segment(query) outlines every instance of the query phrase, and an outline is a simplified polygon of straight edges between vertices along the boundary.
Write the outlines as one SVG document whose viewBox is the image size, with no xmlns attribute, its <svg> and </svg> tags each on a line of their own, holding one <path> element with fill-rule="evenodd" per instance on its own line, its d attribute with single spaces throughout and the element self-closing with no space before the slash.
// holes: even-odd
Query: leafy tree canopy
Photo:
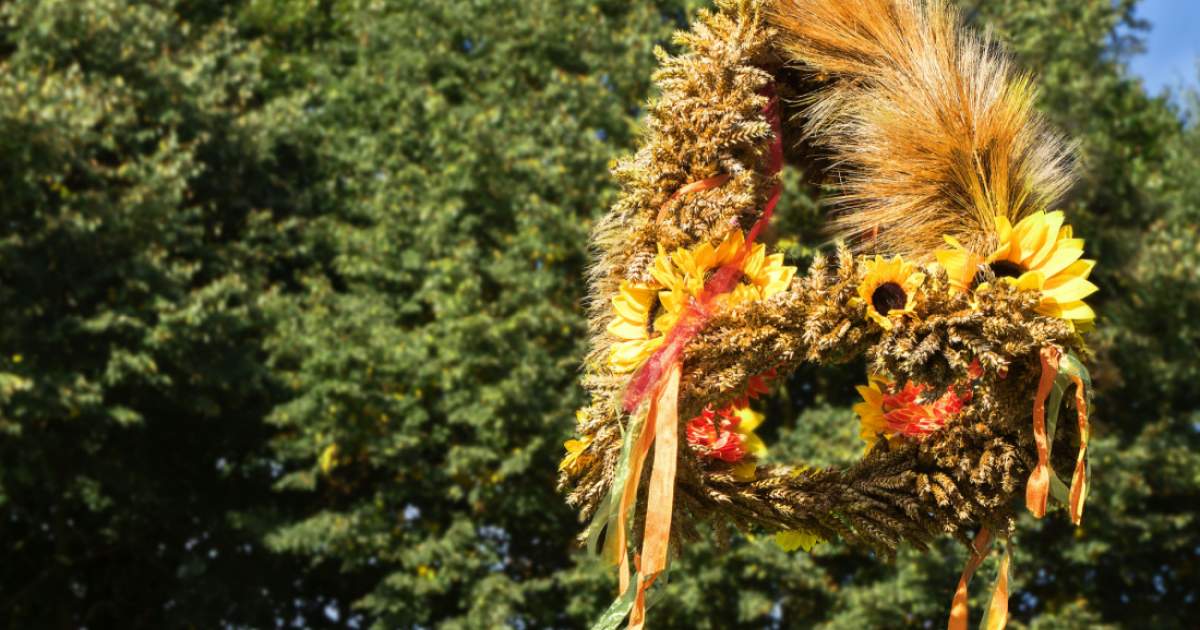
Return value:
<svg viewBox="0 0 1200 630">
<path fill-rule="evenodd" d="M 655 55 L 701 3 L 682 0 L 451 0 L 417 3 L 374 0 L 98 1 L 11 0 L 0 9 L 0 405 L 0 608 L 13 627 L 500 627 L 586 627 L 614 596 L 611 571 L 574 548 L 579 525 L 554 490 L 556 468 L 578 404 L 588 230 L 615 197 L 607 167 L 635 144 Z M 1042 108 L 1080 144 L 1082 180 L 1067 208 L 1098 262 L 1095 487 L 1080 531 L 1061 518 L 1020 523 L 1014 567 L 1014 627 L 1188 626 L 1200 612 L 1200 389 L 1200 252 L 1200 130 L 1162 97 L 1150 97 L 1123 64 L 1137 48 L 1136 0 L 1011 0 L 963 3 L 972 22 L 991 29 L 1040 80 Z M 661 627 L 924 627 L 942 624 L 963 551 L 949 541 L 929 554 L 905 552 L 891 565 L 837 543 L 788 554 L 762 536 L 688 544 L 652 620 Z M 772 457 L 826 466 L 858 457 L 852 402 L 862 367 L 795 374 L 764 405 Z M 826 240 L 818 230 L 820 191 L 800 187 L 793 172 L 772 236 L 794 264 L 803 265 Z"/>
</svg>

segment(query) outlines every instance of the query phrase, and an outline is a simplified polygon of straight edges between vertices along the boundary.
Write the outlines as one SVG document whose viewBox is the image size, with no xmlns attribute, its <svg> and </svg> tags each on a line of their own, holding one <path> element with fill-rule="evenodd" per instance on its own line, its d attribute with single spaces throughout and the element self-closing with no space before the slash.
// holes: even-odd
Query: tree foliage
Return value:
<svg viewBox="0 0 1200 630">
<path fill-rule="evenodd" d="M 612 599 L 612 572 L 574 547 L 579 525 L 554 490 L 555 468 L 583 393 L 575 383 L 583 350 L 586 234 L 615 195 L 607 168 L 634 145 L 658 46 L 702 3 L 685 1 L 457 0 L 418 3 L 371 0 L 245 0 L 238 2 L 12 0 L 0 8 L 0 374 L 0 607 L 12 626 L 586 627 Z M 1200 389 L 1200 276 L 1200 129 L 1130 76 L 1123 63 L 1137 48 L 1136 0 L 1010 0 L 964 3 L 972 21 L 991 28 L 1041 81 L 1043 109 L 1080 143 L 1082 180 L 1067 209 L 1099 262 L 1095 489 L 1078 532 L 1060 515 L 1020 524 L 1014 563 L 1013 626 L 1045 628 L 1149 624 L 1185 628 L 1200 611 Z M 660 627 L 924 627 L 943 623 L 964 551 L 947 541 L 928 555 L 905 551 L 892 565 L 836 542 L 789 554 L 753 534 L 689 544 L 674 564 L 664 602 L 650 613 Z M 861 368 L 798 372 L 765 403 L 772 456 L 826 466 L 858 457 L 852 403 Z M 803 265 L 821 245 L 819 191 L 802 189 L 792 173 L 772 236 L 794 264 Z"/>
</svg>

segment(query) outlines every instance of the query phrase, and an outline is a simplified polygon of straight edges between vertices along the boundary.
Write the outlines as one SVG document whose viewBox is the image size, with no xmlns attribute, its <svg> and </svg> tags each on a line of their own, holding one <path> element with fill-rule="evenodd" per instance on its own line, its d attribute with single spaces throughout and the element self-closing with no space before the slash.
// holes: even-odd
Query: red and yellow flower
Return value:
<svg viewBox="0 0 1200 630">
<path fill-rule="evenodd" d="M 755 430 L 762 423 L 764 416 L 747 406 L 736 406 L 732 405 L 716 412 L 709 406 L 700 415 L 690 420 L 687 425 L 686 434 L 689 445 L 702 456 L 730 463 L 740 462 L 748 454 L 760 459 L 766 455 L 767 448 L 764 442 L 756 435 Z"/>
<path fill-rule="evenodd" d="M 867 385 L 856 387 L 863 400 L 852 407 L 860 419 L 860 436 L 870 449 L 881 435 L 890 440 L 901 438 L 922 439 L 943 427 L 947 421 L 960 413 L 973 396 L 969 388 L 961 396 L 954 385 L 933 401 L 925 402 L 928 389 L 925 385 L 909 382 L 899 387 L 884 376 L 870 375 Z"/>
</svg>

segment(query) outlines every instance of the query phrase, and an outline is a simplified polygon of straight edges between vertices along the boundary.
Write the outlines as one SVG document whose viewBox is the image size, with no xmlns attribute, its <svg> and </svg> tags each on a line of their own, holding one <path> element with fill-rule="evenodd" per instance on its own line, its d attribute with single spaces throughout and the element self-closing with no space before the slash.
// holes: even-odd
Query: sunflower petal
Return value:
<svg viewBox="0 0 1200 630">
<path fill-rule="evenodd" d="M 766 416 L 762 413 L 756 412 L 748 407 L 745 407 L 737 410 L 736 415 L 739 420 L 738 428 L 742 431 L 750 432 L 760 426 Z"/>
<path fill-rule="evenodd" d="M 1043 289 L 1043 296 L 1059 303 L 1079 301 L 1096 292 L 1098 287 L 1084 278 L 1068 276 L 1060 276 L 1047 282 Z"/>
<path fill-rule="evenodd" d="M 1047 315 L 1080 322 L 1089 322 L 1095 319 L 1095 314 L 1092 308 L 1084 302 L 1078 301 L 1076 302 L 1044 304 L 1036 308 L 1037 312 Z"/>
<path fill-rule="evenodd" d="M 1076 276 L 1084 278 L 1088 277 L 1095 265 L 1097 261 L 1084 259 L 1077 261 L 1066 268 L 1063 273 L 1072 276 Z"/>
<path fill-rule="evenodd" d="M 1015 285 L 1018 290 L 1040 290 L 1045 282 L 1045 277 L 1040 271 L 1030 271 L 1023 274 L 1016 280 Z"/>
<path fill-rule="evenodd" d="M 1038 252 L 1047 240 L 1052 239 L 1057 236 L 1057 228 L 1052 235 L 1046 228 L 1044 213 L 1039 212 L 1025 218 L 1013 228 L 1012 240 L 1017 246 L 1018 252 L 1010 252 L 1009 259 L 1019 263 L 1026 267 L 1032 266 L 1028 263 Z"/>
<path fill-rule="evenodd" d="M 631 321 L 642 321 L 646 320 L 650 307 L 649 300 L 641 302 L 640 297 L 628 291 L 624 291 L 612 299 L 612 304 L 615 312 L 620 318 Z"/>
<path fill-rule="evenodd" d="M 645 324 L 638 324 L 627 319 L 617 318 L 608 324 L 607 331 L 612 335 L 623 340 L 640 340 L 647 338 L 647 333 Z"/>
<path fill-rule="evenodd" d="M 768 449 L 764 441 L 752 432 L 750 432 L 742 435 L 743 445 L 745 452 L 760 458 L 764 457 L 767 453 Z"/>
<path fill-rule="evenodd" d="M 1077 247 L 1068 245 L 1064 245 L 1065 241 L 1060 241 L 1059 247 L 1037 268 L 1049 278 L 1054 277 L 1080 259 L 1082 255 L 1082 245 Z"/>
<path fill-rule="evenodd" d="M 1057 211 L 1046 214 L 1045 225 L 1046 232 L 1044 241 L 1040 249 L 1031 256 L 1026 262 L 1027 268 L 1036 269 L 1055 251 L 1057 243 L 1060 243 L 1059 236 L 1064 217 L 1062 211 Z"/>
</svg>

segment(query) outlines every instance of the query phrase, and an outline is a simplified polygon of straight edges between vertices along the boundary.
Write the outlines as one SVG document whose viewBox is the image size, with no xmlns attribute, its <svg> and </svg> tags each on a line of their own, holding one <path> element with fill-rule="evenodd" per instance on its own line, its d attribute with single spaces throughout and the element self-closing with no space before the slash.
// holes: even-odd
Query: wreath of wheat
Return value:
<svg viewBox="0 0 1200 630">
<path fill-rule="evenodd" d="M 1071 183 L 1072 150 L 1035 112 L 1033 85 L 987 37 L 970 33 L 946 0 L 725 0 L 676 38 L 684 53 L 673 58 L 660 50 L 659 97 L 649 103 L 643 146 L 614 168 L 622 195 L 592 233 L 595 257 L 590 280 L 591 349 L 583 378 L 591 403 L 577 413 L 577 432 L 560 467 L 562 488 L 589 524 L 580 538 L 619 567 L 620 595 L 595 627 L 642 626 L 672 542 L 695 537 L 698 524 L 777 533 L 782 544 L 807 547 L 833 537 L 890 556 L 902 541 L 923 549 L 933 538 L 949 533 L 969 545 L 969 557 L 951 603 L 950 628 L 966 628 L 968 580 L 998 539 L 1004 552 L 984 627 L 1002 627 L 1007 621 L 1008 538 L 1022 491 L 1029 511 L 1041 518 L 1050 499 L 1060 501 L 1078 525 L 1088 489 L 1089 384 L 1083 338 L 1095 316 L 1083 300 L 1097 288 L 1087 280 L 1093 264 L 1054 205 Z M 770 382 L 805 362 L 835 364 L 865 356 L 870 370 L 857 410 L 868 447 L 862 460 L 846 468 L 821 470 L 759 462 L 764 447 L 752 431 L 761 418 L 747 406 Z M 781 195 L 781 168 L 799 162 L 836 191 L 832 224 L 843 242 L 832 257 L 818 256 L 802 276 L 759 241 Z M 1055 469 L 1074 472 L 1063 482 Z"/>
</svg>

